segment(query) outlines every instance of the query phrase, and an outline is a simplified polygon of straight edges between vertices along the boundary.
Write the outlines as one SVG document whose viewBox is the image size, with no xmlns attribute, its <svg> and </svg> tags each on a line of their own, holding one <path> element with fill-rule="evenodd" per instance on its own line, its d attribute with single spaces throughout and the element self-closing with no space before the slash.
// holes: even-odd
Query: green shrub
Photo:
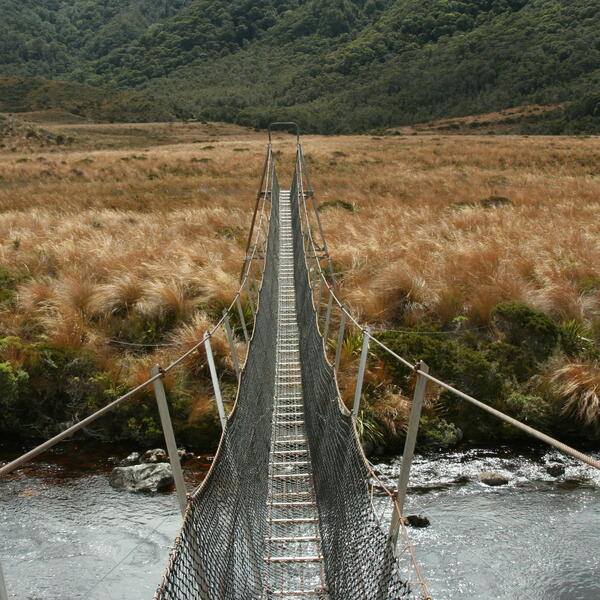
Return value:
<svg viewBox="0 0 600 600">
<path fill-rule="evenodd" d="M 459 348 L 456 342 L 443 335 L 437 336 L 424 335 L 416 333 L 387 333 L 381 336 L 382 342 L 397 354 L 409 361 L 415 363 L 420 360 L 424 361 L 429 367 L 431 372 L 442 378 L 452 375 L 455 371 L 457 356 Z M 385 351 L 377 349 L 378 354 L 386 364 L 390 373 L 399 378 L 405 378 L 413 372 L 403 365 Z"/>
<path fill-rule="evenodd" d="M 124 342 L 139 344 L 153 344 L 162 340 L 166 334 L 174 328 L 178 321 L 177 316 L 173 312 L 161 313 L 154 315 L 147 315 L 134 311 L 123 311 L 123 314 L 113 314 L 110 319 L 106 321 L 106 328 L 107 338 L 114 339 Z"/>
<path fill-rule="evenodd" d="M 477 399 L 493 406 L 499 406 L 507 392 L 509 382 L 505 371 L 499 366 L 497 361 L 491 360 L 486 351 L 461 345 L 455 340 L 451 340 L 444 336 L 430 336 L 411 333 L 409 334 L 386 334 L 383 341 L 396 353 L 412 361 L 423 360 L 427 363 L 432 374 Z M 444 412 L 444 417 L 463 431 L 466 437 L 473 440 L 497 437 L 499 428 L 497 420 L 449 392 L 443 392 L 440 398 L 440 406 Z M 413 372 L 388 354 L 381 351 L 380 356 L 385 363 L 390 373 L 403 380 L 406 386 L 408 376 Z"/>
<path fill-rule="evenodd" d="M 368 446 L 377 446 L 384 443 L 384 437 L 378 422 L 377 415 L 368 404 L 363 411 L 361 410 L 356 422 L 357 429 L 359 437 L 362 443 Z"/>
<path fill-rule="evenodd" d="M 341 208 L 347 211 L 352 212 L 356 211 L 352 203 L 339 199 L 335 200 L 329 201 L 324 202 L 319 205 L 317 211 L 321 212 L 329 208 Z"/>
<path fill-rule="evenodd" d="M 16 288 L 18 284 L 29 277 L 12 269 L 0 266 L 0 304 L 5 303 L 10 304 L 14 301 Z"/>
<path fill-rule="evenodd" d="M 566 354 L 573 357 L 579 355 L 591 345 L 585 339 L 587 332 L 585 325 L 582 322 L 571 319 L 560 324 L 559 330 L 561 347 Z"/>
<path fill-rule="evenodd" d="M 504 404 L 504 411 L 510 416 L 537 429 L 547 430 L 553 419 L 553 409 L 551 404 L 540 396 L 530 395 L 515 391 L 506 398 Z M 508 436 L 529 437 L 512 426 L 506 425 Z"/>
<path fill-rule="evenodd" d="M 458 432 L 455 426 L 442 418 L 423 415 L 420 422 L 418 441 L 419 445 L 435 449 L 447 449 L 456 445 L 459 440 Z"/>
<path fill-rule="evenodd" d="M 496 305 L 492 311 L 492 323 L 504 339 L 506 343 L 517 346 L 532 354 L 536 361 L 541 362 L 547 359 L 554 350 L 559 340 L 559 329 L 549 316 L 520 302 L 506 302 Z"/>
<path fill-rule="evenodd" d="M 498 370 L 508 378 L 521 382 L 525 381 L 536 373 L 536 368 L 535 361 L 520 347 L 502 342 L 494 342 L 489 345 L 485 351 L 487 359 L 497 365 Z"/>
<path fill-rule="evenodd" d="M 29 383 L 26 396 L 20 403 L 19 417 L 23 426 L 31 427 L 33 431 L 45 436 L 54 434 L 63 429 L 65 425 L 84 417 L 89 410 L 87 404 L 98 396 L 103 396 L 103 388 L 94 378 L 98 373 L 94 355 L 88 351 L 79 351 L 57 348 L 44 343 L 25 346 L 23 369 L 29 374 Z"/>
<path fill-rule="evenodd" d="M 0 362 L 0 410 L 2 417 L 0 420 L 0 431 L 9 432 L 19 425 L 18 410 L 19 398 L 23 395 L 28 379 L 27 373 L 19 369 L 15 369 L 9 362 Z"/>
<path fill-rule="evenodd" d="M 513 205 L 514 203 L 508 198 L 501 196 L 496 195 L 492 195 L 480 201 L 481 206 L 486 209 Z"/>
<path fill-rule="evenodd" d="M 577 284 L 578 292 L 583 294 L 593 292 L 600 289 L 600 277 L 593 276 L 589 276 L 581 279 Z"/>
</svg>

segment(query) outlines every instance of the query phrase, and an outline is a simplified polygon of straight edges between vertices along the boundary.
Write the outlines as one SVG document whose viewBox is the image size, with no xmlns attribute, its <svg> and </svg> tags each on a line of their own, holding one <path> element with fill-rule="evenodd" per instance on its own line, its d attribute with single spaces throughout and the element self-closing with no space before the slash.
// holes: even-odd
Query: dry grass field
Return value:
<svg viewBox="0 0 600 600">
<path fill-rule="evenodd" d="M 12 137 L 0 151 L 0 262 L 4 293 L 0 311 L 0 337 L 19 338 L 21 346 L 5 345 L 3 357 L 16 367 L 26 363 L 24 345 L 44 343 L 70 352 L 91 351 L 100 372 L 109 374 L 113 385 L 131 385 L 146 375 L 151 364 L 178 354 L 183 344 L 199 337 L 234 295 L 266 144 L 266 134 L 223 124 L 97 125 L 86 123 L 39 123 L 34 125 L 70 139 L 68 145 L 36 147 L 34 139 Z M 307 136 L 303 141 L 319 202 L 331 202 L 321 213 L 333 260 L 341 276 L 341 294 L 363 320 L 385 327 L 413 327 L 423 323 L 443 328 L 457 325 L 487 326 L 493 306 L 505 301 L 521 301 L 551 316 L 556 323 L 573 322 L 577 331 L 597 341 L 600 331 L 600 143 L 597 138 L 490 136 L 393 135 L 333 137 Z M 583 369 L 596 390 L 586 406 L 598 401 L 600 382 L 595 361 L 561 356 L 552 364 L 569 381 L 564 368 Z M 283 186 L 289 178 L 293 164 L 293 136 L 276 134 L 275 143 Z M 188 392 L 192 420 L 209 410 L 207 386 Z M 114 339 L 126 342 L 177 344 L 141 352 L 113 344 Z"/>
</svg>

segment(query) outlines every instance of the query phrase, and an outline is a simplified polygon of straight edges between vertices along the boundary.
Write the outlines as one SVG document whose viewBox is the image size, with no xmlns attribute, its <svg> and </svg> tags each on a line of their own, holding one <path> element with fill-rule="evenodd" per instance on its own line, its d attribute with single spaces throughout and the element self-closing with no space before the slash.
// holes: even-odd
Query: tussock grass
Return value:
<svg viewBox="0 0 600 600">
<path fill-rule="evenodd" d="M 558 394 L 563 401 L 563 413 L 574 415 L 580 422 L 588 425 L 600 425 L 600 366 L 598 362 L 592 363 L 572 362 L 557 370 L 552 379 Z"/>
<path fill-rule="evenodd" d="M 143 136 L 127 137 L 128 132 L 83 126 L 72 147 L 49 151 L 0 152 L 0 264 L 24 274 L 13 301 L 0 305 L 0 334 L 45 341 L 60 348 L 91 350 L 113 378 L 130 386 L 144 379 L 155 362 L 165 363 L 200 339 L 234 295 L 266 144 L 264 135 L 209 127 L 204 143 L 192 143 L 190 129 L 170 129 L 168 141 L 162 124 L 153 139 L 151 125 L 144 126 Z M 386 326 L 410 326 L 426 321 L 445 327 L 458 317 L 474 325 L 487 325 L 492 308 L 500 302 L 519 300 L 546 312 L 558 321 L 597 323 L 600 316 L 600 225 L 597 215 L 600 199 L 600 149 L 596 139 L 469 136 L 389 136 L 375 139 L 368 136 L 329 137 L 308 136 L 303 140 L 319 202 L 330 204 L 321 217 L 334 263 L 341 274 L 341 295 L 363 320 Z M 400 432 L 409 410 L 406 399 L 395 391 L 384 369 L 375 363 L 369 367 L 366 384 L 381 391 L 377 412 L 388 431 Z M 346 404 L 351 404 L 359 340 L 346 340 L 340 379 Z M 278 133 L 275 137 L 282 187 L 288 185 L 293 166 L 293 137 Z M 220 335 L 211 340 L 220 367 L 232 371 L 226 339 Z M 188 374 L 202 379 L 207 375 L 205 355 L 200 351 L 189 363 Z M 590 423 L 589 397 L 576 389 L 563 397 L 577 398 L 578 414 Z M 110 344 L 110 339 L 173 346 L 136 350 Z M 567 365 L 556 383 L 562 385 L 572 376 L 574 385 L 583 377 Z M 486 208 L 481 201 L 494 195 L 509 198 L 510 204 Z M 193 401 L 195 414 L 207 412 L 205 390 Z"/>
<path fill-rule="evenodd" d="M 33 341 L 42 340 L 58 347 L 80 350 L 87 347 L 99 356 L 131 354 L 125 368 L 116 361 L 104 361 L 116 377 L 134 385 L 159 358 L 165 362 L 196 342 L 212 324 L 235 294 L 259 172 L 262 167 L 264 140 L 249 142 L 250 149 L 241 159 L 234 142 L 221 141 L 210 152 L 210 162 L 193 162 L 209 153 L 191 145 L 149 148 L 147 152 L 114 151 L 82 152 L 77 150 L 40 154 L 22 163 L 14 153 L 0 154 L 0 262 L 28 276 L 18 288 L 14 305 L 2 307 L 0 318 L 1 333 Z M 141 343 L 173 343 L 173 349 L 143 352 L 152 357 L 140 356 L 140 350 L 108 345 L 111 339 Z M 219 365 L 232 370 L 224 338 L 218 336 L 211 341 Z M 200 353 L 190 363 L 191 373 L 204 374 L 205 362 Z M 148 179 L 149 173 L 158 173 L 158 179 Z"/>
<path fill-rule="evenodd" d="M 600 253 L 598 209 L 600 194 L 599 147 L 594 139 L 501 137 L 492 138 L 470 136 L 458 138 L 411 137 L 376 140 L 362 138 L 306 140 L 305 149 L 314 164 L 314 184 L 322 202 L 341 198 L 355 206 L 355 213 L 331 209 L 321 215 L 333 257 L 343 273 L 343 293 L 364 317 L 378 322 L 411 324 L 423 318 L 446 323 L 458 316 L 467 316 L 475 323 L 487 323 L 491 308 L 500 301 L 522 300 L 560 320 L 593 318 L 600 311 L 600 295 L 595 291 L 581 291 L 581 281 L 598 277 Z M 485 209 L 479 201 L 494 194 L 509 198 L 514 204 Z M 329 165 L 333 150 L 345 149 L 346 156 Z"/>
</svg>

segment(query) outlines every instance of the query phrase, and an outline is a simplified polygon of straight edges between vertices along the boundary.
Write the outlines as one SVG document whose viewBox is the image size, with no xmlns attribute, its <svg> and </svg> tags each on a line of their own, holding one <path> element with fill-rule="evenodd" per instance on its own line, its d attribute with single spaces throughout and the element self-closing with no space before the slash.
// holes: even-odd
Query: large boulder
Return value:
<svg viewBox="0 0 600 600">
<path fill-rule="evenodd" d="M 118 490 L 134 492 L 159 492 L 168 490 L 173 484 L 174 481 L 170 465 L 166 463 L 158 463 L 154 464 L 141 464 L 114 468 L 109 477 L 109 482 L 112 487 Z"/>
</svg>

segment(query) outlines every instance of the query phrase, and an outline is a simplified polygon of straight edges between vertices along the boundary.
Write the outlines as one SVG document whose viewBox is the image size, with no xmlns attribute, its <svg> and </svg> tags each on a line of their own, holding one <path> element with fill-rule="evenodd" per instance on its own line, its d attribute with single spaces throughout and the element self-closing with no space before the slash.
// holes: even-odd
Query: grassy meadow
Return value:
<svg viewBox="0 0 600 600">
<path fill-rule="evenodd" d="M 600 331 L 600 145 L 597 138 L 446 135 L 306 136 L 303 141 L 326 233 L 343 298 L 362 320 L 382 329 L 381 338 L 411 359 L 425 358 L 436 372 L 492 404 L 549 431 L 560 430 L 593 442 L 600 440 L 600 374 L 598 370 Z M 266 133 L 220 123 L 137 124 L 133 125 L 46 121 L 47 115 L 37 113 L 4 135 L 0 149 L 0 382 L 6 391 L 0 402 L 7 431 L 33 437 L 46 435 L 99 407 L 148 376 L 154 363 L 166 364 L 202 335 L 234 295 L 266 145 Z M 362 429 L 375 445 L 392 446 L 400 440 L 409 404 L 411 377 L 375 351 L 366 382 Z M 199 354 L 167 381 L 181 441 L 193 447 L 209 447 L 219 436 L 205 359 Z M 432 390 L 425 416 L 424 441 L 443 446 L 457 441 L 457 425 L 467 437 L 488 436 L 492 426 Z M 110 417 L 94 435 L 131 438 L 147 445 L 161 440 L 151 397 L 143 396 Z M 290 180 L 295 138 L 279 133 L 274 138 L 282 185 Z M 349 398 L 360 340 L 351 331 L 345 342 L 341 384 Z M 227 398 L 235 395 L 234 378 L 224 338 L 213 341 Z M 493 430 L 498 440 L 511 433 Z"/>
</svg>

